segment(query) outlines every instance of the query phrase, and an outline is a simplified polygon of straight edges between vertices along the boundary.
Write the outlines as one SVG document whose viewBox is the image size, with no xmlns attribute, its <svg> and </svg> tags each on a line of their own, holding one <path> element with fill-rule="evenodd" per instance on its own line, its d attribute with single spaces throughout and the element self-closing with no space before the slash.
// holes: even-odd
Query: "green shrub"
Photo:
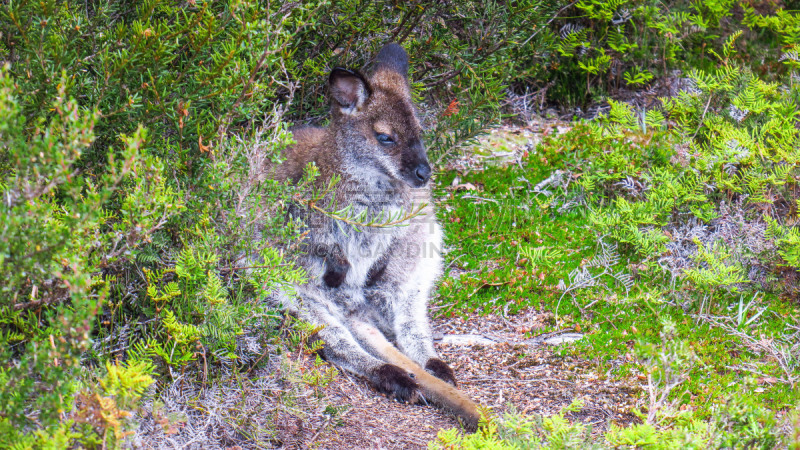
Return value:
<svg viewBox="0 0 800 450">
<path fill-rule="evenodd" d="M 737 448 L 741 447 L 767 449 L 785 444 L 783 434 L 777 424 L 773 412 L 753 404 L 745 397 L 733 396 L 724 403 L 713 408 L 713 418 L 705 421 L 690 410 L 682 411 L 666 409 L 642 418 L 647 420 L 624 427 L 611 423 L 600 439 L 591 437 L 591 426 L 565 417 L 568 412 L 579 412 L 584 405 L 577 399 L 553 416 L 540 415 L 524 416 L 514 413 L 507 413 L 501 418 L 488 418 L 483 428 L 470 435 L 465 435 L 456 429 L 441 430 L 434 441 L 429 443 L 429 449 L 563 449 L 640 448 L 656 449 L 715 448 Z M 655 359 L 666 360 L 678 370 L 688 369 L 672 354 L 674 349 L 666 348 L 654 355 Z"/>
<path fill-rule="evenodd" d="M 797 128 L 796 90 L 790 86 L 766 82 L 732 61 L 735 34 L 722 49 L 718 67 L 708 71 L 693 70 L 685 87 L 676 97 L 662 99 L 664 108 L 636 111 L 629 105 L 611 101 L 609 114 L 583 127 L 576 127 L 567 138 L 570 150 L 576 150 L 585 170 L 573 174 L 578 195 L 588 204 L 590 220 L 597 231 L 625 245 L 647 264 L 660 267 L 673 277 L 688 280 L 702 292 L 712 293 L 750 288 L 794 292 L 797 288 L 790 279 L 778 279 L 783 271 L 778 268 L 788 265 L 796 269 L 794 228 L 786 226 L 796 221 L 796 181 L 800 133 Z"/>
<path fill-rule="evenodd" d="M 437 439 L 429 444 L 429 449 L 552 449 L 575 448 L 598 448 L 590 442 L 591 427 L 579 422 L 573 422 L 565 417 L 565 413 L 581 411 L 584 402 L 575 399 L 572 403 L 562 408 L 560 412 L 551 416 L 540 416 L 526 417 L 513 413 L 506 413 L 502 419 L 488 416 L 479 430 L 472 435 L 464 435 L 456 429 L 443 430 L 439 432 Z"/>
<path fill-rule="evenodd" d="M 277 284 L 301 281 L 302 274 L 283 261 L 266 237 L 280 218 L 269 205 L 286 200 L 291 193 L 281 186 L 254 183 L 255 162 L 272 157 L 291 141 L 275 100 L 287 92 L 286 53 L 292 37 L 319 5 L 280 10 L 251 3 L 208 3 L 191 5 L 154 1 L 132 5 L 123 1 L 88 5 L 64 2 L 14 3 L 1 6 L 2 57 L 8 62 L 2 76 L 3 201 L 0 258 L 6 283 L 0 288 L 2 377 L 0 392 L 0 442 L 36 446 L 37 438 L 58 436 L 88 446 L 118 443 L 125 437 L 126 420 L 148 374 L 171 377 L 183 372 L 228 370 L 253 363 L 258 356 L 236 339 L 248 331 L 267 339 L 274 316 L 259 300 Z M 261 255 L 262 266 L 241 269 L 236 259 L 245 252 Z M 100 369 L 82 373 L 81 369 L 105 364 L 112 379 L 105 384 Z M 256 221 L 267 229 L 262 239 L 252 239 Z M 227 132 L 238 128 L 241 140 Z"/>
</svg>

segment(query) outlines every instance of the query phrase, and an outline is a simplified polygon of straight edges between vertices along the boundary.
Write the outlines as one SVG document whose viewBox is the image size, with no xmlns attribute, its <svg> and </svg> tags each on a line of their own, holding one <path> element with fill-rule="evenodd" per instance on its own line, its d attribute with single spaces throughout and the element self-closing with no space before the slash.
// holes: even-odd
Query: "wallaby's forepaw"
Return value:
<svg viewBox="0 0 800 450">
<path fill-rule="evenodd" d="M 344 281 L 350 268 L 350 264 L 344 255 L 340 246 L 337 244 L 329 248 L 325 257 L 326 266 L 326 270 L 323 276 L 323 280 L 328 287 L 333 288 L 338 288 Z"/>
<path fill-rule="evenodd" d="M 445 362 L 438 358 L 430 358 L 426 364 L 425 369 L 433 375 L 453 385 L 453 386 L 457 386 L 454 372 Z"/>
<path fill-rule="evenodd" d="M 416 403 L 419 399 L 419 394 L 418 390 L 419 386 L 409 373 L 397 366 L 390 364 L 384 364 L 374 371 L 373 382 L 378 391 L 400 402 Z"/>
<path fill-rule="evenodd" d="M 349 263 L 338 261 L 328 261 L 325 274 L 323 276 L 323 280 L 328 287 L 333 288 L 338 288 L 344 282 L 350 267 Z"/>
</svg>

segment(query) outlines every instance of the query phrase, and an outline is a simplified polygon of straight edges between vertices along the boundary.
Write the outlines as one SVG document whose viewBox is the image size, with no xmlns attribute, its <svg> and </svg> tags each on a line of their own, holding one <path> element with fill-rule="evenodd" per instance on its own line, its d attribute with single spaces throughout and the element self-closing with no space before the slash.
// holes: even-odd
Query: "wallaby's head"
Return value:
<svg viewBox="0 0 800 450">
<path fill-rule="evenodd" d="M 329 78 L 331 100 L 332 128 L 336 136 L 337 144 L 347 153 L 349 160 L 364 169 L 373 168 L 395 179 L 401 180 L 414 187 L 422 187 L 430 178 L 431 170 L 421 138 L 421 128 L 413 107 L 408 79 L 408 56 L 401 46 L 395 43 L 386 45 L 378 54 L 372 74 L 368 78 L 355 71 L 337 68 L 332 71 Z"/>
</svg>

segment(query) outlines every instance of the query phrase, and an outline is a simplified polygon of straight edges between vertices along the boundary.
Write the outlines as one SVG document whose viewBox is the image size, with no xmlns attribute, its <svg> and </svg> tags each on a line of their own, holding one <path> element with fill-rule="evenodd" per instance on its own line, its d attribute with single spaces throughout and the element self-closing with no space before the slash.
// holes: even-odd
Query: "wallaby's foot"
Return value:
<svg viewBox="0 0 800 450">
<path fill-rule="evenodd" d="M 375 370 L 373 377 L 373 382 L 377 390 L 382 393 L 403 403 L 416 403 L 419 399 L 419 394 L 418 390 L 419 386 L 409 373 L 397 366 L 390 364 L 384 364 Z"/>
<path fill-rule="evenodd" d="M 458 386 L 455 377 L 454 372 L 445 362 L 438 358 L 432 358 L 428 360 L 424 368 L 433 375 L 454 386 Z"/>
</svg>

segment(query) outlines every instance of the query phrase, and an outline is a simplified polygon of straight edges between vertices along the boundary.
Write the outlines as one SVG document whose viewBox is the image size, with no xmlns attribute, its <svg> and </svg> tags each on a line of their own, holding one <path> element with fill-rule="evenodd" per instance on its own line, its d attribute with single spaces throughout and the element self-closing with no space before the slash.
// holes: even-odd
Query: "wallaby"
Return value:
<svg viewBox="0 0 800 450">
<path fill-rule="evenodd" d="M 318 186 L 323 187 L 335 175 L 341 178 L 331 194 L 330 204 L 350 205 L 354 213 L 366 212 L 368 217 L 398 217 L 425 203 L 418 215 L 408 218 L 402 225 L 385 228 L 353 225 L 307 208 L 295 208 L 292 214 L 304 220 L 307 227 L 299 260 L 309 276 L 308 282 L 296 287 L 300 302 L 286 295 L 278 295 L 282 306 L 310 323 L 323 326 L 318 336 L 324 341 L 323 356 L 336 366 L 367 378 L 381 392 L 403 402 L 428 399 L 459 416 L 470 429 L 477 426 L 479 415 L 475 404 L 454 387 L 457 383 L 453 370 L 439 358 L 434 348 L 427 310 L 429 295 L 442 271 L 441 255 L 442 233 L 433 210 L 429 181 L 431 170 L 421 137 L 422 131 L 413 106 L 408 78 L 408 55 L 399 44 L 388 44 L 378 54 L 369 79 L 356 71 L 337 68 L 330 73 L 331 119 L 328 128 L 302 127 L 292 130 L 296 143 L 284 152 L 284 163 L 266 168 L 268 176 L 281 180 L 299 181 L 307 164 L 313 162 L 319 169 Z"/>
</svg>

